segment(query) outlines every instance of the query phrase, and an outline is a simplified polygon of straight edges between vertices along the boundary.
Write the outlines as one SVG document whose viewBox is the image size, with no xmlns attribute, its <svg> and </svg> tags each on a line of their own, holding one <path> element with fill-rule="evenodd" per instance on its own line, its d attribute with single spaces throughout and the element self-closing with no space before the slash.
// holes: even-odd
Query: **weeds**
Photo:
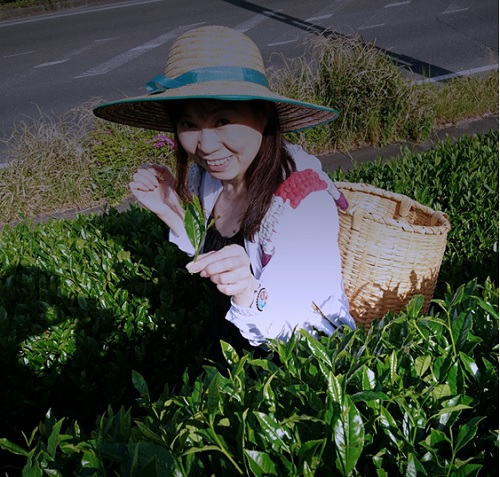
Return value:
<svg viewBox="0 0 500 477">
<path fill-rule="evenodd" d="M 492 112 L 498 112 L 499 96 L 499 76 L 498 71 L 494 71 L 485 76 L 469 77 L 458 77 L 443 84 L 430 84 L 425 87 L 428 102 L 433 105 L 436 122 L 440 124 L 450 123 L 462 118 L 467 118 L 473 116 L 479 117 Z"/>
<path fill-rule="evenodd" d="M 44 213 L 49 213 L 55 210 L 73 207 L 79 208 L 95 204 L 99 199 L 93 192 L 88 180 L 89 158 L 84 146 L 89 126 L 90 116 L 78 110 L 60 119 L 56 119 L 43 115 L 32 124 L 22 123 L 16 125 L 8 141 L 7 157 L 10 167 L 0 170 L 0 200 L 2 204 L 0 215 L 0 222 L 7 222 L 18 218 L 18 214 L 32 217 Z"/>
<path fill-rule="evenodd" d="M 43 1 L 37 0 L 2 0 L 0 3 L 0 11 L 9 11 L 16 8 L 41 7 L 47 10 L 51 10 L 55 9 L 56 5 L 55 0 L 47 0 Z"/>
<path fill-rule="evenodd" d="M 151 161 L 168 162 L 174 144 L 169 136 L 101 121 L 91 115 L 92 105 L 87 104 L 60 118 L 53 118 L 43 114 L 31 124 L 23 122 L 15 126 L 9 138 L 5 139 L 8 147 L 7 154 L 8 167 L 0 170 L 0 224 L 10 222 L 23 217 L 31 218 L 61 210 L 72 209 L 80 210 L 103 205 L 116 205 L 128 195 L 127 185 L 133 172 L 143 163 Z"/>
<path fill-rule="evenodd" d="M 348 150 L 354 147 L 367 145 L 378 146 L 409 140 L 420 141 L 427 138 L 436 125 L 481 116 L 488 112 L 498 112 L 498 72 L 496 71 L 485 77 L 461 77 L 444 84 L 414 84 L 405 79 L 400 70 L 388 57 L 373 44 L 366 43 L 360 37 L 343 37 L 339 35 L 315 36 L 307 46 L 308 50 L 305 56 L 285 61 L 285 67 L 272 72 L 272 81 L 274 88 L 283 94 L 298 99 L 334 107 L 341 111 L 341 117 L 334 122 L 316 129 L 290 135 L 292 141 L 301 143 L 307 150 L 317 154 L 326 153 L 336 150 Z"/>
<path fill-rule="evenodd" d="M 337 35 L 315 37 L 308 46 L 307 58 L 314 58 L 311 62 L 304 57 L 292 60 L 286 68 L 276 72 L 273 78 L 278 90 L 284 94 L 337 108 L 342 112 L 340 118 L 333 123 L 323 126 L 321 133 L 308 131 L 298 134 L 295 139 L 305 143 L 308 148 L 319 152 L 317 144 L 318 134 L 322 135 L 321 147 L 325 150 L 346 149 L 365 144 L 379 145 L 409 138 L 417 140 L 427 137 L 434 123 L 432 109 L 425 101 L 420 88 L 407 82 L 402 76 L 400 70 L 379 50 L 373 45 L 364 42 L 359 38 L 350 38 Z"/>
</svg>

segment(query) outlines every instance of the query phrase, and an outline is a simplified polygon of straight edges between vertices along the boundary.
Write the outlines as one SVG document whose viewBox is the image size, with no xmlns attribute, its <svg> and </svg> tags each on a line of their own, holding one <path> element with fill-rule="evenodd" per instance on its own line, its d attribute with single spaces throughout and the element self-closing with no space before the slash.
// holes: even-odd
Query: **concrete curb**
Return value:
<svg viewBox="0 0 500 477">
<path fill-rule="evenodd" d="M 450 125 L 440 128 L 432 133 L 431 137 L 422 143 L 409 143 L 394 144 L 380 148 L 363 148 L 347 152 L 340 152 L 323 156 L 319 156 L 325 171 L 330 172 L 340 168 L 345 171 L 352 169 L 354 164 L 362 164 L 380 158 L 384 160 L 389 160 L 400 155 L 402 149 L 407 148 L 414 152 L 422 152 L 433 148 L 439 142 L 449 138 L 452 142 L 456 142 L 461 136 L 465 135 L 484 134 L 491 130 L 499 130 L 499 121 L 498 114 L 495 115 L 491 114 L 480 118 L 470 119 L 456 124 Z"/>
</svg>

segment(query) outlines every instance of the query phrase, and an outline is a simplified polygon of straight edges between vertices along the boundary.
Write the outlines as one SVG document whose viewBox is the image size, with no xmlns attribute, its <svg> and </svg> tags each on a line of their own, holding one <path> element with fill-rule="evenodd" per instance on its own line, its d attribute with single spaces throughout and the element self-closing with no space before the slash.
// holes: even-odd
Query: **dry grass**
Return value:
<svg viewBox="0 0 500 477">
<path fill-rule="evenodd" d="M 82 108 L 64 117 L 57 119 L 42 115 L 31 124 L 21 123 L 15 126 L 9 138 L 6 138 L 9 167 L 0 170 L 0 200 L 2 207 L 0 214 L 0 223 L 18 219 L 20 214 L 30 218 L 68 208 L 82 208 L 97 204 L 101 199 L 97 197 L 88 179 L 91 160 L 85 147 L 91 123 L 90 115 Z"/>
<path fill-rule="evenodd" d="M 291 135 L 291 140 L 299 142 L 310 151 L 318 154 L 368 145 L 377 146 L 409 140 L 418 141 L 425 139 L 437 125 L 483 115 L 487 112 L 498 112 L 498 72 L 494 72 L 486 77 L 462 77 L 443 84 L 411 84 L 401 73 L 398 67 L 373 44 L 366 43 L 359 38 L 333 35 L 313 37 L 307 46 L 307 53 L 303 57 L 285 61 L 285 67 L 272 72 L 272 82 L 275 89 L 294 98 L 326 105 L 341 110 L 341 117 L 329 125 L 313 130 Z"/>
<path fill-rule="evenodd" d="M 429 102 L 434 105 L 436 121 L 439 124 L 455 123 L 454 122 L 473 117 L 479 117 L 489 114 L 494 113 L 498 114 L 499 96 L 499 75 L 498 71 L 493 71 L 484 76 L 465 77 L 459 77 L 442 84 L 431 84 L 423 86 Z"/>
<path fill-rule="evenodd" d="M 162 162 L 171 166 L 171 150 L 168 146 L 157 148 L 156 133 L 106 122 L 96 118 L 91 114 L 94 104 L 87 104 L 58 119 L 41 114 L 33 123 L 22 123 L 15 125 L 12 134 L 6 140 L 9 166 L 0 170 L 0 224 L 14 221 L 24 217 L 33 218 L 69 209 L 83 210 L 92 207 L 119 204 L 129 193 L 128 184 L 135 170 L 146 162 Z"/>
</svg>

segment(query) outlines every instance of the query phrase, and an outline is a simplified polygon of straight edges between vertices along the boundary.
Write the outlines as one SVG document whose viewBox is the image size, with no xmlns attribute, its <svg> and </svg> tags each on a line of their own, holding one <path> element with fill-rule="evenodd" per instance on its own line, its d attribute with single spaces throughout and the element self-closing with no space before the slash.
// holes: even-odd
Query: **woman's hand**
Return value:
<svg viewBox="0 0 500 477">
<path fill-rule="evenodd" d="M 142 205 L 150 210 L 166 223 L 173 232 L 178 236 L 181 234 L 184 228 L 184 210 L 182 207 L 180 199 L 174 189 L 175 179 L 169 170 L 164 166 L 153 164 L 154 165 L 145 164 L 139 168 L 133 177 L 133 181 L 129 185 L 131 192 Z"/>
<path fill-rule="evenodd" d="M 217 287 L 220 292 L 228 296 L 232 297 L 234 304 L 243 307 L 248 307 L 253 303 L 254 292 L 258 286 L 258 281 L 251 272 L 250 265 L 250 260 L 243 247 L 236 245 L 229 245 L 217 251 L 199 255 L 196 261 L 188 263 L 186 267 L 190 273 L 199 273 L 201 277 L 208 277 Z"/>
</svg>

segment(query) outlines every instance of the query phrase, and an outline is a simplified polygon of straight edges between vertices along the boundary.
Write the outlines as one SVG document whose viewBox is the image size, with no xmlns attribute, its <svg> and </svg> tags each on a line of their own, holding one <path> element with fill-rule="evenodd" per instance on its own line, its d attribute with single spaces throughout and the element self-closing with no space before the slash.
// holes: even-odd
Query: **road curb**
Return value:
<svg viewBox="0 0 500 477">
<path fill-rule="evenodd" d="M 432 149 L 439 142 L 448 139 L 453 143 L 457 141 L 461 136 L 466 135 L 483 134 L 493 130 L 499 130 L 499 119 L 498 114 L 489 114 L 479 118 L 465 120 L 455 124 L 449 124 L 435 130 L 427 140 L 421 143 L 408 142 L 390 145 L 379 148 L 366 147 L 355 150 L 318 156 L 323 165 L 323 169 L 328 172 L 332 172 L 339 169 L 346 171 L 352 169 L 354 165 L 373 161 L 379 158 L 386 161 L 396 157 L 400 155 L 402 149 L 408 149 L 413 152 L 422 152 Z"/>
</svg>

